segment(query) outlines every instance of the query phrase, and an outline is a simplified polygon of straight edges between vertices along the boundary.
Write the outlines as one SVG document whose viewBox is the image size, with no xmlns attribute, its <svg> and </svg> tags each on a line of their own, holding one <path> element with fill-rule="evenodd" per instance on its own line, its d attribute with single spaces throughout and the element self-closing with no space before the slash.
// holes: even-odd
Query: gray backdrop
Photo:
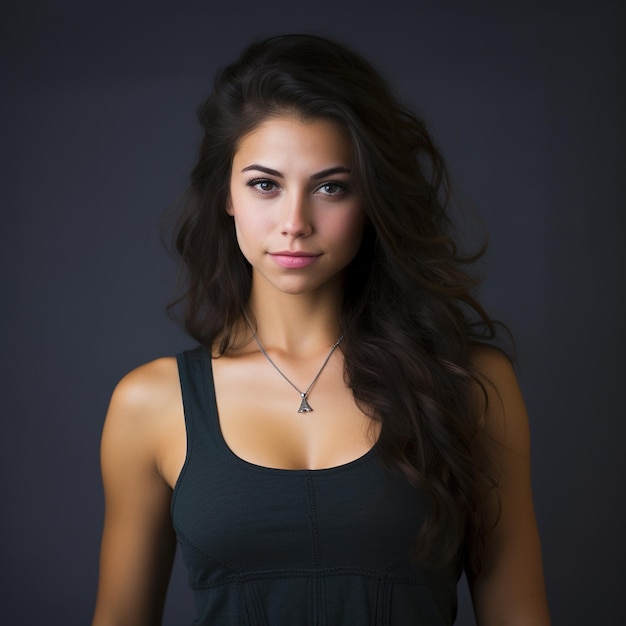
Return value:
<svg viewBox="0 0 626 626">
<path fill-rule="evenodd" d="M 163 308 L 171 294 L 175 272 L 159 241 L 160 215 L 184 188 L 199 139 L 194 108 L 208 92 L 215 69 L 233 58 L 253 37 L 300 30 L 337 37 L 369 56 L 430 124 L 462 193 L 481 216 L 491 237 L 483 295 L 491 311 L 512 325 L 519 344 L 520 375 L 531 417 L 536 508 L 543 542 L 548 592 L 555 624 L 618 624 L 624 587 L 624 412 L 622 400 L 624 339 L 623 266 L 624 75 L 624 12 L 619 3 L 388 1 L 369 9 L 356 3 L 238 2 L 221 3 L 4 0 L 1 14 L 2 122 L 2 384 L 0 469 L 2 478 L 0 623 L 14 625 L 80 625 L 89 623 L 94 601 L 103 506 L 98 459 L 99 436 L 109 396 L 118 378 L 140 363 L 193 345 L 164 315 Z M 174 626 L 192 622 L 192 612 L 183 571 L 177 562 L 164 623 Z M 472 624 L 465 588 L 461 587 L 460 626 Z"/>
</svg>

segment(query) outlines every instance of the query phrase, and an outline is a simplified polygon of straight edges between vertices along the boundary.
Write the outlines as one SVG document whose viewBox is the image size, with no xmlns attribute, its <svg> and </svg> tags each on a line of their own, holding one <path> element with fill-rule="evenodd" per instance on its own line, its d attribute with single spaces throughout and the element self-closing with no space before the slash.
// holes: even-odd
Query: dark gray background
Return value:
<svg viewBox="0 0 626 626">
<path fill-rule="evenodd" d="M 111 389 L 124 373 L 143 362 L 193 345 L 163 314 L 176 274 L 159 241 L 160 215 L 184 188 L 199 139 L 194 109 L 209 90 L 213 73 L 254 37 L 298 31 L 336 36 L 373 59 L 405 99 L 427 118 L 462 193 L 481 216 L 491 237 L 483 295 L 491 311 L 512 325 L 519 344 L 520 375 L 531 418 L 536 507 L 543 542 L 547 585 L 555 624 L 618 624 L 624 587 L 624 330 L 623 276 L 624 148 L 624 12 L 620 3 L 404 2 L 389 0 L 369 10 L 356 3 L 319 2 L 136 3 L 14 0 L 1 3 L 2 133 L 2 377 L 0 467 L 2 479 L 0 623 L 14 625 L 77 625 L 89 623 L 94 600 L 103 509 L 98 453 L 100 431 Z M 192 613 L 183 571 L 177 563 L 165 623 L 173 626 L 191 622 Z M 459 625 L 473 624 L 462 586 Z"/>
</svg>

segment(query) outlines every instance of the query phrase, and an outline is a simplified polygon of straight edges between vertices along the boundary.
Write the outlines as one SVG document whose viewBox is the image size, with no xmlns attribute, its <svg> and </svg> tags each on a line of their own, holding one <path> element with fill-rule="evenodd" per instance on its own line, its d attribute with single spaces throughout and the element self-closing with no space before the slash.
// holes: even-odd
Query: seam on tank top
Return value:
<svg viewBox="0 0 626 626">
<path fill-rule="evenodd" d="M 316 623 L 315 608 L 316 610 L 316 599 L 315 601 L 316 591 L 315 584 L 316 580 L 315 577 L 309 577 L 307 580 L 307 623 L 311 626 L 317 626 Z"/>
<path fill-rule="evenodd" d="M 320 601 L 318 605 L 319 615 L 319 626 L 327 626 L 326 603 L 326 582 L 325 578 L 318 577 L 319 585 L 319 595 Z"/>
<path fill-rule="evenodd" d="M 387 575 L 382 575 L 377 582 L 375 596 L 376 605 L 373 614 L 372 626 L 390 626 L 390 603 L 392 583 Z"/>
<path fill-rule="evenodd" d="M 175 527 L 178 542 L 185 545 L 185 546 L 209 560 L 231 570 L 233 573 L 228 575 L 227 577 L 223 577 L 223 579 L 227 578 L 231 580 L 239 575 L 235 566 L 220 558 L 209 554 L 199 548 L 188 539 L 181 530 Z"/>
<path fill-rule="evenodd" d="M 309 569 L 293 569 L 262 571 L 234 571 L 230 574 L 195 585 L 191 588 L 199 590 L 215 587 L 239 581 L 243 582 L 251 580 L 264 580 L 278 578 L 328 578 L 336 576 L 356 575 L 379 580 L 383 575 L 390 584 L 403 584 L 417 586 L 427 586 L 432 583 L 415 578 L 397 576 L 385 574 L 378 570 L 369 570 L 362 568 L 342 567 L 344 568 L 329 568 L 313 570 Z"/>
<path fill-rule="evenodd" d="M 320 563 L 319 550 L 319 541 L 315 495 L 312 477 L 309 476 L 305 478 L 309 516 L 312 544 L 313 567 L 318 568 Z"/>
<path fill-rule="evenodd" d="M 258 622 L 259 626 L 268 626 L 267 618 L 263 603 L 259 595 L 259 590 L 254 581 L 250 583 L 254 598 L 256 618 Z"/>
<path fill-rule="evenodd" d="M 239 586 L 243 591 L 242 597 L 243 596 L 245 604 L 245 614 L 247 618 L 247 623 L 251 626 L 267 626 L 262 605 L 253 581 L 247 580 L 249 581 L 241 581 Z"/>
<path fill-rule="evenodd" d="M 382 596 L 382 605 L 381 626 L 390 626 L 391 618 L 391 595 L 392 585 L 389 580 L 387 576 L 383 577 Z"/>
<path fill-rule="evenodd" d="M 313 626 L 324 626 L 325 622 L 324 615 L 325 598 L 324 591 L 324 581 L 323 577 L 315 576 L 310 576 L 308 582 L 308 586 L 309 592 L 308 596 L 309 602 L 309 623 Z"/>
<path fill-rule="evenodd" d="M 373 611 L 371 611 L 371 616 L 369 626 L 377 626 L 380 620 L 379 615 L 380 615 L 381 597 L 381 580 L 380 576 L 376 581 L 374 585 L 373 601 L 374 601 Z"/>
<path fill-rule="evenodd" d="M 245 601 L 244 590 L 242 581 L 238 580 L 235 580 L 236 596 L 238 619 L 238 624 L 241 626 L 249 626 L 250 622 L 249 617 L 247 610 L 247 605 Z"/>
</svg>

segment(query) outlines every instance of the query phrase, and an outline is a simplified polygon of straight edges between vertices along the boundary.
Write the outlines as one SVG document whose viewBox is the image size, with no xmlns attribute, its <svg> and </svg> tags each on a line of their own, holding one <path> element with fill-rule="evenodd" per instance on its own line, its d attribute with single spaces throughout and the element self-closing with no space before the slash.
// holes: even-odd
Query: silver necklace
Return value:
<svg viewBox="0 0 626 626">
<path fill-rule="evenodd" d="M 343 335 L 334 343 L 323 363 L 316 375 L 305 391 L 301 391 L 279 368 L 276 364 L 270 357 L 251 326 L 249 320 L 246 319 L 255 340 L 261 352 L 278 373 L 299 393 L 301 400 L 300 405 L 298 409 L 298 413 L 304 413 L 314 411 L 308 402 L 308 396 L 311 390 L 317 381 L 332 355 L 335 350 L 343 340 Z"/>
</svg>

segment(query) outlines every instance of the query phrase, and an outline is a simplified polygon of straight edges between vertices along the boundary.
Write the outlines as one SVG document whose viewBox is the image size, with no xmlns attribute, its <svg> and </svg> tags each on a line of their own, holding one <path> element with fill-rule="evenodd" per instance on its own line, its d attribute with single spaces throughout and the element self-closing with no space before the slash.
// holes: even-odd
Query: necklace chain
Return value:
<svg viewBox="0 0 626 626">
<path fill-rule="evenodd" d="M 249 326 L 253 336 L 260 350 L 268 361 L 281 376 L 287 382 L 297 391 L 301 399 L 301 403 L 298 412 L 302 413 L 314 411 L 307 401 L 309 393 L 319 378 L 335 350 L 343 340 L 344 336 L 340 336 L 333 345 L 317 373 L 305 391 L 300 390 L 280 369 L 271 358 L 260 341 L 246 316 L 246 320 Z"/>
</svg>

